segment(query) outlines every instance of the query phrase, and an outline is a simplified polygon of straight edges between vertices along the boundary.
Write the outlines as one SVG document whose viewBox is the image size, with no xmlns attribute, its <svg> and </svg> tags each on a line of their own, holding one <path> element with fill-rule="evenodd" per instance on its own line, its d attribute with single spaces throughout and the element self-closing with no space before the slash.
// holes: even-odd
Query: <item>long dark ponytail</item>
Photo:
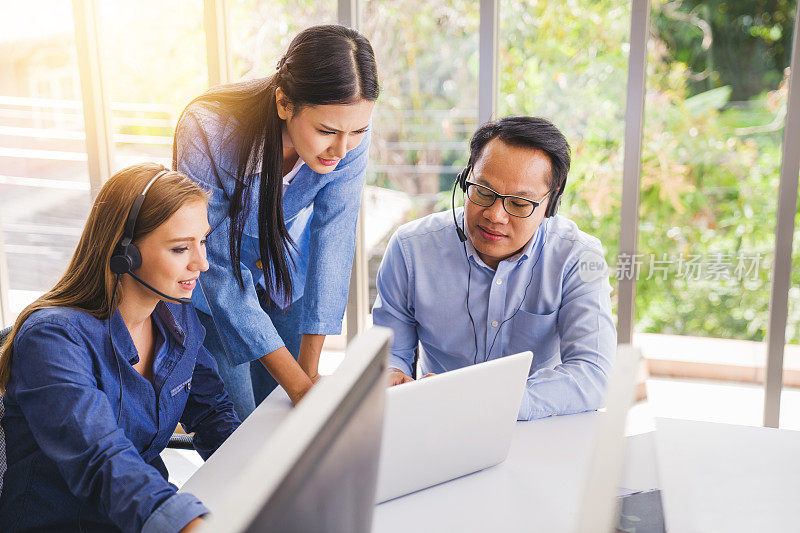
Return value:
<svg viewBox="0 0 800 533">
<path fill-rule="evenodd" d="M 277 114 L 276 89 L 281 88 L 294 114 L 304 107 L 333 104 L 351 104 L 363 99 L 373 101 L 378 98 L 379 90 L 374 53 L 369 41 L 355 30 L 340 25 L 324 25 L 307 28 L 295 37 L 278 63 L 276 73 L 268 78 L 217 86 L 192 101 L 186 109 L 196 104 L 208 107 L 223 116 L 235 120 L 236 128 L 233 140 L 237 163 L 234 191 L 230 199 L 228 215 L 231 221 L 229 246 L 233 269 L 240 286 L 244 285 L 240 264 L 242 235 L 250 207 L 251 189 L 259 172 L 258 214 L 259 250 L 268 298 L 271 302 L 271 287 L 284 296 L 284 303 L 290 303 L 293 291 L 291 269 L 295 268 L 288 249 L 293 243 L 284 222 L 283 209 L 283 149 L 282 136 L 283 122 Z M 173 168 L 177 168 L 177 148 L 179 140 L 176 136 L 173 146 Z"/>
</svg>

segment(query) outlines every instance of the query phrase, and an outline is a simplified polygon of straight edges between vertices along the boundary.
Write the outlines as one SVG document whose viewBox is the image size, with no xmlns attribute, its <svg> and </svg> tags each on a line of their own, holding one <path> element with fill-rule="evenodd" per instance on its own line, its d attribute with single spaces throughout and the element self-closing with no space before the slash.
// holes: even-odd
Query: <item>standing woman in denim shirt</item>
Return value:
<svg viewBox="0 0 800 533">
<path fill-rule="evenodd" d="M 358 32 L 340 25 L 309 27 L 294 38 L 272 77 L 214 87 L 190 103 L 179 120 L 174 143 L 173 166 L 212 192 L 209 214 L 212 231 L 208 238 L 209 270 L 200 276 L 200 289 L 192 297 L 208 333 L 205 345 L 217 360 L 221 376 L 242 420 L 280 383 L 295 404 L 318 378 L 318 361 L 325 335 L 340 333 L 347 299 L 357 220 L 369 148 L 371 112 L 379 93 L 376 64 L 371 44 Z"/>
<path fill-rule="evenodd" d="M 207 459 L 240 424 L 210 355 L 202 345 L 204 332 L 191 305 L 175 302 L 190 297 L 199 273 L 207 268 L 204 240 L 209 228 L 206 209 L 208 194 L 185 176 L 151 163 L 132 166 L 115 174 L 101 187 L 67 271 L 55 286 L 22 311 L 0 353 L 0 392 L 4 394 L 5 412 L 1 422 L 5 434 L 7 466 L 0 501 L 0 531 L 80 531 L 173 532 L 189 530 L 207 510 L 193 494 L 177 492 L 160 457 L 178 423 L 194 434 L 194 448 Z M 129 215 L 135 202 L 140 202 L 137 216 Z M 125 269 L 118 268 L 123 250 L 125 259 Z"/>
</svg>

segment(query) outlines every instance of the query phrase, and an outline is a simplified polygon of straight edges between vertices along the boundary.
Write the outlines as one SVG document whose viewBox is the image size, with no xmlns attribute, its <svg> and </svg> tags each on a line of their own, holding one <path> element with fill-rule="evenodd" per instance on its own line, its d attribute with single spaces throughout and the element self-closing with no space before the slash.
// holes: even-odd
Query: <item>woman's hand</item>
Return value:
<svg viewBox="0 0 800 533">
<path fill-rule="evenodd" d="M 201 517 L 197 517 L 190 522 L 180 530 L 180 533 L 187 533 L 197 529 L 201 525 L 202 525 L 204 521 Z"/>
<path fill-rule="evenodd" d="M 318 372 L 319 360 L 325 339 L 325 335 L 307 334 L 302 334 L 298 357 L 298 364 L 314 383 L 319 379 Z"/>
<path fill-rule="evenodd" d="M 286 347 L 282 347 L 260 358 L 261 362 L 267 370 L 276 380 L 279 384 L 286 392 L 293 404 L 297 404 L 305 395 L 313 385 L 312 381 L 291 354 Z"/>
</svg>

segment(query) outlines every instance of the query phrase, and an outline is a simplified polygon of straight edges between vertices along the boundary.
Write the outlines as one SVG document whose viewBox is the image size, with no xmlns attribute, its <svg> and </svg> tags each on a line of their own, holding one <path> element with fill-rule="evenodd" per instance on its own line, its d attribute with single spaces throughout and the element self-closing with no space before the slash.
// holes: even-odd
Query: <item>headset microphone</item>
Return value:
<svg viewBox="0 0 800 533">
<path fill-rule="evenodd" d="M 458 224 L 455 211 L 455 205 L 454 203 L 456 187 L 459 181 L 455 181 L 453 187 L 452 197 L 451 202 L 452 211 L 455 227 L 459 238 L 462 243 L 466 242 L 467 238 L 466 234 Z"/>
<path fill-rule="evenodd" d="M 191 304 L 192 300 L 189 298 L 176 298 L 168 295 L 160 291 L 149 284 L 136 275 L 132 271 L 127 273 L 136 281 L 161 297 L 174 302 L 186 305 Z"/>
</svg>

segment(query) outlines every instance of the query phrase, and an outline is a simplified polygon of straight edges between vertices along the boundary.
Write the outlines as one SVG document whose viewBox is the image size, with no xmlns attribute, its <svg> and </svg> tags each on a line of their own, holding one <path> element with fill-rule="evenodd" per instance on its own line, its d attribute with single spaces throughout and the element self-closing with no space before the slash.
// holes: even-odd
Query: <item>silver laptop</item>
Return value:
<svg viewBox="0 0 800 533">
<path fill-rule="evenodd" d="M 528 351 L 418 380 L 387 389 L 383 435 L 378 475 L 377 503 L 385 501 L 493 466 L 506 460 L 532 360 L 532 353 Z"/>
</svg>

